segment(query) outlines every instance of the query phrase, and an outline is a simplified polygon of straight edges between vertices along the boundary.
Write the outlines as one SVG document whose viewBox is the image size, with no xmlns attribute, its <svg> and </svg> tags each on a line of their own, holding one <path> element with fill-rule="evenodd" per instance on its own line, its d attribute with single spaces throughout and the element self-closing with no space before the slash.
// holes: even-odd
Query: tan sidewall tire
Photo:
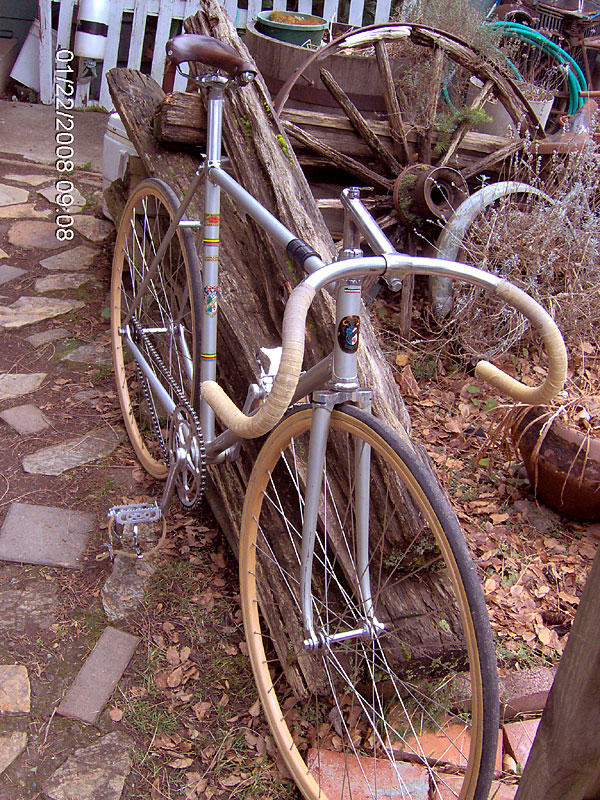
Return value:
<svg viewBox="0 0 600 800">
<path fill-rule="evenodd" d="M 266 479 L 290 439 L 310 428 L 311 410 L 307 409 L 290 415 L 272 432 L 259 454 L 251 475 L 246 495 L 241 525 L 240 550 L 240 569 L 241 603 L 249 654 L 261 703 L 280 752 L 304 797 L 314 800 L 326 800 L 296 746 L 285 721 L 268 668 L 260 625 L 255 573 L 257 527 Z M 480 662 L 476 633 L 463 582 L 451 547 L 441 523 L 410 468 L 378 433 L 362 421 L 339 410 L 332 414 L 332 425 L 367 442 L 376 450 L 384 454 L 387 461 L 394 464 L 404 483 L 413 489 L 413 497 L 435 532 L 463 612 L 463 620 L 473 687 L 472 703 L 475 710 L 473 714 L 472 742 L 475 746 L 459 800 L 472 800 L 477 784 L 482 747 L 483 713 Z"/>
</svg>

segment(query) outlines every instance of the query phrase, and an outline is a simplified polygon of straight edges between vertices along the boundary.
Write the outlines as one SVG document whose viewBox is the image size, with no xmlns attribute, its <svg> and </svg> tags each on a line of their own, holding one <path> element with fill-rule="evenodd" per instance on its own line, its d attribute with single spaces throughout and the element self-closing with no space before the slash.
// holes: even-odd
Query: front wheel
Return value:
<svg viewBox="0 0 600 800">
<path fill-rule="evenodd" d="M 498 691 L 494 650 L 482 591 L 461 530 L 438 483 L 409 445 L 371 416 L 349 405 L 333 412 L 327 446 L 312 573 L 312 596 L 315 625 L 325 644 L 313 651 L 304 646 L 299 590 L 301 537 L 312 409 L 295 410 L 277 426 L 261 449 L 250 479 L 243 512 L 240 549 L 241 598 L 249 653 L 262 705 L 281 754 L 303 795 L 314 800 L 386 797 L 487 800 L 496 757 L 498 726 Z M 368 560 L 374 613 L 384 630 L 374 635 L 335 641 L 334 635 L 364 627 L 364 584 L 357 568 L 356 520 L 362 509 L 355 507 L 355 461 L 370 447 L 371 457 Z"/>
</svg>

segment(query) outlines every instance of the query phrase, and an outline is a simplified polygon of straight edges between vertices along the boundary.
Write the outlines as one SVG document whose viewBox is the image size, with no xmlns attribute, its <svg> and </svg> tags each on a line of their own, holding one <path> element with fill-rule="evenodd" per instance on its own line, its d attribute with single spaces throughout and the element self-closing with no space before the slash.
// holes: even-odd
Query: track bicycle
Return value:
<svg viewBox="0 0 600 800">
<path fill-rule="evenodd" d="M 133 555 L 143 556 L 143 523 L 161 523 L 174 493 L 186 509 L 201 501 L 207 469 L 237 458 L 245 440 L 264 437 L 248 483 L 242 516 L 239 559 L 242 609 L 250 659 L 264 712 L 287 767 L 305 798 L 404 797 L 487 799 L 496 761 L 499 706 L 494 648 L 482 590 L 464 538 L 446 496 L 410 440 L 383 424 L 372 413 L 372 390 L 359 384 L 357 374 L 362 284 L 370 275 L 382 278 L 394 287 L 409 274 L 444 276 L 484 287 L 521 311 L 540 330 L 549 358 L 548 376 L 539 387 L 527 387 L 485 361 L 476 367 L 482 377 L 521 402 L 543 403 L 563 388 L 567 354 L 552 317 L 525 293 L 496 276 L 467 265 L 398 253 L 362 204 L 358 188 L 341 193 L 345 217 L 343 248 L 337 261 L 326 265 L 310 246 L 282 224 L 222 168 L 221 129 L 224 92 L 244 86 L 255 77 L 255 67 L 227 45 L 209 37 L 185 33 L 166 44 L 169 57 L 178 65 L 196 60 L 210 69 L 195 81 L 208 93 L 207 153 L 181 202 L 165 182 L 150 177 L 136 186 L 124 210 L 116 241 L 111 292 L 113 357 L 123 418 L 137 457 L 148 473 L 166 482 L 160 502 L 111 508 L 109 529 L 121 538 L 130 529 Z M 220 196 L 224 191 L 241 211 L 253 218 L 307 275 L 290 293 L 283 320 L 282 346 L 249 390 L 242 410 L 229 399 L 216 382 Z M 302 372 L 306 316 L 316 292 L 331 290 L 336 300 L 335 345 L 331 356 Z M 204 189 L 204 219 L 188 220 L 185 211 L 198 188 Z M 200 257 L 193 236 L 198 230 L 203 238 Z M 361 242 L 367 243 L 372 255 L 362 255 Z"/>
</svg>

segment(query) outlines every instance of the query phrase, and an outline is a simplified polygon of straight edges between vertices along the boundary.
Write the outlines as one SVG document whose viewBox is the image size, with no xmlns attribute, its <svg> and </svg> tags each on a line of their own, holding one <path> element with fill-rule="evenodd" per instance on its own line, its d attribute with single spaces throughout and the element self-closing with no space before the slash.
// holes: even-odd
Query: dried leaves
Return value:
<svg viewBox="0 0 600 800">
<path fill-rule="evenodd" d="M 496 454 L 491 467 L 489 456 L 481 458 L 489 417 L 483 411 L 495 405 L 486 388 L 473 378 L 438 377 L 435 385 L 420 386 L 418 398 L 406 397 L 413 423 L 416 438 L 422 440 L 452 501 L 480 572 L 493 629 L 498 637 L 500 658 L 508 665 L 516 663 L 529 664 L 540 658 L 554 660 L 562 653 L 596 546 L 586 535 L 584 526 L 563 519 L 528 497 L 530 484 L 502 456 Z M 410 368 L 410 363 L 403 363 L 402 370 Z M 481 467 L 473 468 L 477 459 Z"/>
</svg>

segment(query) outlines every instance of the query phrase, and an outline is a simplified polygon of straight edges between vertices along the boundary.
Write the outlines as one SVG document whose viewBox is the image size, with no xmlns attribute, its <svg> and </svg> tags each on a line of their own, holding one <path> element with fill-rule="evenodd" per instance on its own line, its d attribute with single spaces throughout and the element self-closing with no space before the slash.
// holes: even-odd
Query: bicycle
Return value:
<svg viewBox="0 0 600 800">
<path fill-rule="evenodd" d="M 520 290 L 495 276 L 464 264 L 398 254 L 362 204 L 357 188 L 341 193 L 345 216 L 343 249 L 337 262 L 328 264 L 230 177 L 220 164 L 223 91 L 244 86 L 255 78 L 255 68 L 227 45 L 208 37 L 186 33 L 167 42 L 167 54 L 177 64 L 196 60 L 210 69 L 195 81 L 208 92 L 207 154 L 181 203 L 167 184 L 151 177 L 137 185 L 124 210 L 116 242 L 111 290 L 113 354 L 119 397 L 128 434 L 140 463 L 152 476 L 166 480 L 161 502 L 111 508 L 109 530 L 122 537 L 129 522 L 133 556 L 143 556 L 142 523 L 162 520 L 174 492 L 185 508 L 196 508 L 202 496 L 207 466 L 236 458 L 245 439 L 266 436 L 249 479 L 242 516 L 239 560 L 242 609 L 249 654 L 261 702 L 280 752 L 302 794 L 308 798 L 415 796 L 425 786 L 430 798 L 487 799 L 496 759 L 499 702 L 494 648 L 482 590 L 462 532 L 441 488 L 409 442 L 372 416 L 372 392 L 358 383 L 357 368 L 362 281 L 369 276 L 381 277 L 393 286 L 411 273 L 462 279 L 487 288 L 523 312 L 540 330 L 549 355 L 549 374 L 541 386 L 528 388 L 485 361 L 477 365 L 480 376 L 522 402 L 543 402 L 561 390 L 566 374 L 566 351 L 552 317 Z M 291 293 L 284 313 L 281 351 L 250 389 L 240 411 L 215 382 L 220 204 L 222 190 L 266 231 L 308 275 Z M 336 297 L 336 342 L 332 355 L 302 373 L 306 315 L 316 292 L 329 288 Z M 184 212 L 201 184 L 206 194 L 203 220 L 188 220 Z M 199 229 L 203 237 L 201 269 L 192 231 Z M 444 602 L 444 617 L 435 617 L 433 599 Z M 332 782 L 328 765 L 337 759 L 339 773 Z M 374 255 L 364 256 L 359 247 L 363 238 Z M 225 429 L 216 434 L 216 416 Z"/>
</svg>

